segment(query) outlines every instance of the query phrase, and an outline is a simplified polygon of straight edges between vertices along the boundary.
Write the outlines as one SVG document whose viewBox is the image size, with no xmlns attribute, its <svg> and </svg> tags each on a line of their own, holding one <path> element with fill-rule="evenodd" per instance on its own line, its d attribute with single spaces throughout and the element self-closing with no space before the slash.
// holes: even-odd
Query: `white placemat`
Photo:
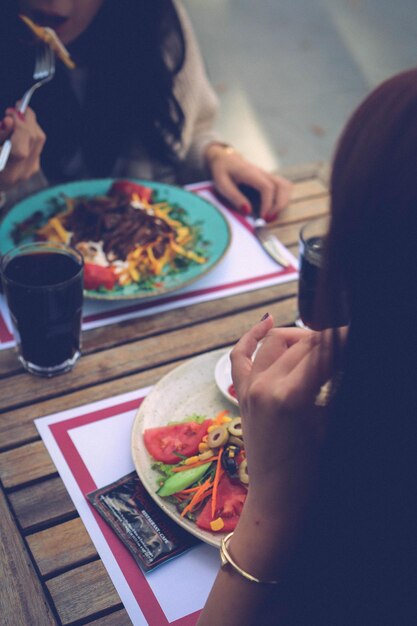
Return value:
<svg viewBox="0 0 417 626">
<path fill-rule="evenodd" d="M 86 494 L 110 483 L 134 470 L 130 448 L 131 427 L 139 405 L 151 388 L 146 388 L 37 419 L 35 423 L 52 459 L 99 554 L 134 626 L 194 626 L 212 585 L 220 563 L 217 549 L 202 543 L 151 572 L 143 573 L 127 549 L 87 501 Z"/>
</svg>

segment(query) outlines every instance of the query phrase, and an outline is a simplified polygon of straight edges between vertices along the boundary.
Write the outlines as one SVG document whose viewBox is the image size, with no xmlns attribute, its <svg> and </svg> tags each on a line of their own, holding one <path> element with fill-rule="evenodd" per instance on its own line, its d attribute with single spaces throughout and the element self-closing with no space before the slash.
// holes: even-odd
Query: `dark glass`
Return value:
<svg viewBox="0 0 417 626">
<path fill-rule="evenodd" d="M 299 315 L 304 325 L 310 328 L 314 327 L 314 313 L 316 293 L 319 279 L 320 269 L 320 261 L 319 257 L 323 251 L 324 239 L 320 237 L 312 237 L 306 241 L 306 244 L 300 258 L 299 286 L 298 303 Z M 312 255 L 307 251 L 313 250 Z M 316 250 L 317 255 L 313 254 Z"/>
<path fill-rule="evenodd" d="M 298 318 L 295 322 L 297 326 L 318 330 L 325 328 L 348 325 L 349 319 L 345 294 L 341 290 L 331 295 L 336 305 L 331 311 L 325 311 L 321 306 L 318 311 L 316 301 L 321 270 L 323 263 L 326 239 L 329 222 L 328 217 L 322 217 L 306 223 L 300 232 L 300 261 L 298 295 Z M 338 319 L 334 318 L 337 310 Z M 316 319 L 319 311 L 320 319 Z"/>
<path fill-rule="evenodd" d="M 83 295 L 83 265 L 81 256 L 75 251 L 63 247 L 35 244 L 31 246 L 23 246 L 19 253 L 12 252 L 3 259 L 3 278 L 4 288 L 18 346 L 20 360 L 29 371 L 49 376 L 70 369 L 80 355 L 80 338 Z"/>
</svg>

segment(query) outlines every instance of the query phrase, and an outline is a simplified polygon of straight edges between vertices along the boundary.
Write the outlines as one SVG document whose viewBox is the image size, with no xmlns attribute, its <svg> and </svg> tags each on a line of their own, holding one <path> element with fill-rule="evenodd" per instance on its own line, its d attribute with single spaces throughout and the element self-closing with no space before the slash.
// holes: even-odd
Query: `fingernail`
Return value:
<svg viewBox="0 0 417 626">
<path fill-rule="evenodd" d="M 267 214 L 264 219 L 265 219 L 266 222 L 269 223 L 275 220 L 277 216 L 277 214 L 275 213 L 273 214 Z"/>
<path fill-rule="evenodd" d="M 247 204 L 242 204 L 240 208 L 241 212 L 246 215 L 249 215 L 251 212 L 250 206 Z"/>
<path fill-rule="evenodd" d="M 16 110 L 17 117 L 22 121 L 26 120 L 25 119 L 25 114 L 20 111 Z"/>
<path fill-rule="evenodd" d="M 266 320 L 269 316 L 269 312 L 268 312 L 266 313 L 262 316 L 262 317 L 260 321 L 261 321 L 261 322 Z"/>
</svg>

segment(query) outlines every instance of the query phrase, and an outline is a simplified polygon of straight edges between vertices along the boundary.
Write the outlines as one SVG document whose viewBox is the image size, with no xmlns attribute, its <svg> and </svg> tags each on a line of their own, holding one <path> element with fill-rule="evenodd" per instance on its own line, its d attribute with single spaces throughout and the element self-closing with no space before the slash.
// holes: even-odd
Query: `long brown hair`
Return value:
<svg viewBox="0 0 417 626">
<path fill-rule="evenodd" d="M 367 98 L 350 119 L 337 147 L 331 182 L 331 223 L 327 249 L 327 270 L 324 283 L 328 294 L 343 285 L 347 292 L 351 320 L 340 366 L 343 370 L 342 382 L 330 407 L 328 437 L 325 448 L 317 497 L 294 569 L 295 585 L 290 587 L 288 596 L 294 620 L 290 624 L 368 626 L 417 623 L 417 603 L 415 593 L 417 581 L 417 542 L 415 504 L 417 493 L 417 189 L 417 70 L 411 70 L 386 81 Z"/>
</svg>

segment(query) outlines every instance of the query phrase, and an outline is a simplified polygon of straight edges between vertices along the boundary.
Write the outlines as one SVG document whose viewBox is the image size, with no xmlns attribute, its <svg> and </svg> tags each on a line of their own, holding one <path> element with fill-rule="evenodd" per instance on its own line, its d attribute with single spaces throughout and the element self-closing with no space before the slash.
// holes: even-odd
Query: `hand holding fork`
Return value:
<svg viewBox="0 0 417 626">
<path fill-rule="evenodd" d="M 28 106 L 33 93 L 41 86 L 48 82 L 53 78 L 55 71 L 55 55 L 49 45 L 41 43 L 38 44 L 33 78 L 35 82 L 25 93 L 16 109 L 20 113 L 24 114 Z M 11 151 L 12 145 L 11 139 L 9 137 L 0 148 L 0 172 L 3 171 L 6 165 Z"/>
</svg>

